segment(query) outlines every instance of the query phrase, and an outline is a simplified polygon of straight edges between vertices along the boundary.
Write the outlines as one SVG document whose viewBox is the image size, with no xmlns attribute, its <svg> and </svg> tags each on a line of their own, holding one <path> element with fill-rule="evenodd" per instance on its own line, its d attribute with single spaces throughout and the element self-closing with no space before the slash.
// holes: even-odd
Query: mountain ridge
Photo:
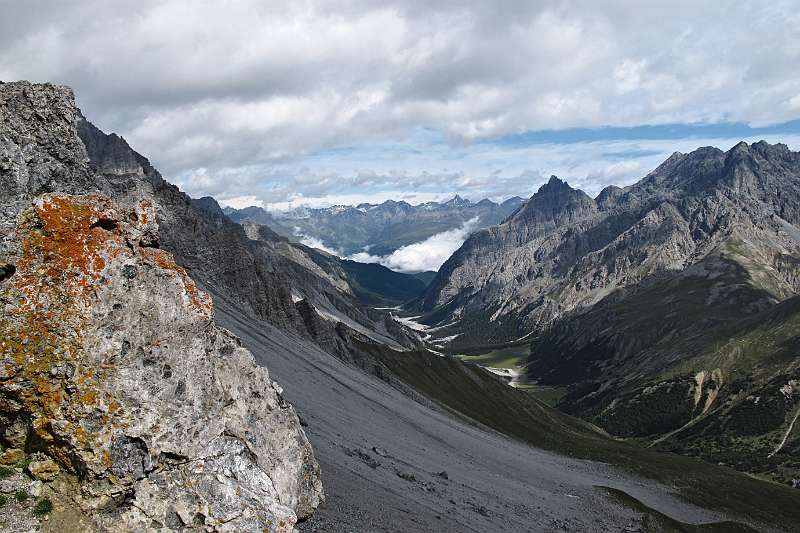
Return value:
<svg viewBox="0 0 800 533">
<path fill-rule="evenodd" d="M 613 441 L 586 423 L 560 413 L 477 366 L 434 353 L 416 344 L 402 353 L 369 336 L 381 334 L 361 305 L 342 297 L 337 285 L 343 281 L 324 252 L 292 245 L 265 226 L 232 224 L 209 202 L 194 202 L 147 167 L 149 163 L 115 136 L 108 140 L 121 150 L 100 150 L 108 137 L 97 134 L 95 164 L 90 161 L 74 128 L 86 126 L 76 113 L 71 97 L 46 101 L 48 86 L 19 85 L 33 100 L 32 112 L 4 114 L 0 128 L 10 123 L 42 120 L 42 131 L 24 138 L 25 158 L 4 132 L 0 137 L 0 149 L 12 148 L 12 158 L 0 157 L 2 246 L 14 242 L 16 231 L 8 219 L 43 193 L 103 194 L 118 207 L 103 210 L 80 227 L 107 242 L 106 235 L 134 222 L 131 213 L 143 198 L 153 199 L 147 216 L 137 215 L 136 224 L 155 222 L 145 236 L 132 239 L 160 261 L 162 270 L 130 269 L 116 262 L 109 278 L 115 290 L 137 286 L 144 296 L 96 309 L 100 340 L 142 326 L 149 338 L 141 350 L 114 349 L 108 356 L 121 357 L 135 365 L 127 375 L 152 371 L 154 391 L 166 395 L 198 390 L 213 392 L 207 400 L 228 406 L 227 398 L 199 380 L 181 385 L 184 369 L 199 371 L 201 364 L 174 366 L 160 356 L 190 354 L 222 364 L 247 358 L 237 342 L 251 349 L 257 361 L 273 370 L 279 382 L 289 385 L 285 394 L 301 411 L 292 430 L 308 434 L 325 475 L 329 500 L 302 525 L 300 530 L 349 531 L 369 523 L 385 529 L 460 531 L 466 528 L 517 531 L 557 527 L 581 530 L 603 530 L 646 521 L 647 509 L 690 523 L 704 520 L 711 528 L 727 526 L 727 517 L 784 530 L 797 522 L 796 492 L 696 461 L 638 449 Z M 211 303 L 185 281 L 196 277 L 197 291 L 208 290 L 220 322 L 239 335 L 240 342 L 224 332 L 217 336 L 221 358 L 205 349 L 205 337 L 173 314 L 157 325 L 124 314 L 127 301 L 133 314 L 154 315 L 152 292 L 172 280 L 178 304 Z M 200 519 L 189 505 L 167 509 L 158 497 L 151 501 L 164 530 L 179 530 Z M 280 386 L 253 378 L 262 370 L 246 368 L 232 373 L 241 386 L 253 385 L 261 397 L 274 399 L 280 413 L 287 413 Z M 134 475 L 146 467 L 138 440 L 122 442 L 126 468 Z M 28 483 L 28 470 L 48 475 L 53 466 L 39 460 L 15 467 L 12 483 Z M 621 507 L 596 487 L 610 485 L 646 509 Z M 21 271 L 3 257 L 0 290 L 5 291 Z M 209 420 L 192 416 L 190 422 L 204 432 L 226 421 L 228 412 Z M 236 404 L 262 415 L 269 410 L 245 395 Z M 165 455 L 170 473 L 199 467 Z M 70 372 L 69 367 L 43 372 L 46 380 L 64 380 Z M 1 520 L 11 508 L 33 520 L 30 510 L 12 502 L 0 511 Z M 34 238 L 55 236 L 39 223 L 31 219 Z M 185 349 L 167 350 L 164 338 L 193 343 Z M 130 401 L 149 403 L 139 387 L 131 387 Z M 394 340 L 400 343 L 404 329 L 391 320 L 383 326 L 396 328 Z M 195 315 L 197 328 L 210 328 L 206 315 Z M 87 291 L 105 290 L 105 280 L 85 285 Z M 54 519 L 37 523 L 72 530 Z M 7 105 L 0 85 L 0 113 L 6 113 Z M 115 154 L 103 171 L 102 153 Z M 524 443 L 553 449 L 558 455 L 533 448 Z M 102 423 L 104 418 L 84 417 L 89 424 Z M 279 524 L 272 529 L 291 531 L 291 524 Z M 307 515 L 308 507 L 297 505 L 297 515 Z M 68 232 L 69 239 L 82 238 L 83 232 Z M 22 160 L 25 172 L 11 172 Z M 167 433 L 181 426 L 164 423 Z M 564 506 L 565 493 L 577 496 Z M 55 509 L 72 508 L 58 500 Z M 681 499 L 669 495 L 678 486 Z M 51 255 L 41 254 L 42 262 L 52 261 Z"/>
<path fill-rule="evenodd" d="M 405 246 L 419 242 L 440 233 L 458 228 L 478 216 L 478 228 L 500 223 L 522 205 L 522 198 L 512 197 L 499 204 L 487 199 L 474 203 L 457 195 L 445 202 L 429 202 L 412 205 L 405 201 L 388 200 L 380 204 L 361 203 L 356 206 L 338 205 L 325 208 L 309 208 L 303 207 L 283 212 L 269 212 L 262 208 L 253 206 L 239 210 L 228 208 L 223 209 L 232 221 L 243 223 L 250 222 L 267 225 L 280 234 L 292 240 L 301 241 L 311 239 L 344 257 L 367 251 L 371 255 L 386 256 Z"/>
<path fill-rule="evenodd" d="M 639 282 L 650 276 L 668 275 L 669 271 L 709 252 L 734 221 L 724 215 L 734 211 L 743 224 L 751 218 L 760 221 L 762 233 L 777 225 L 758 214 L 761 204 L 769 212 L 777 211 L 797 221 L 796 199 L 768 192 L 758 178 L 741 171 L 741 165 L 767 154 L 778 163 L 796 165 L 797 158 L 784 145 L 773 148 L 757 142 L 751 151 L 744 153 L 741 144 L 726 154 L 715 148 L 701 149 L 688 155 L 674 155 L 640 182 L 624 189 L 608 189 L 595 200 L 556 179 L 545 185 L 511 218 L 499 226 L 474 233 L 446 263 L 416 307 L 425 312 L 438 311 L 432 319 L 439 323 L 441 314 L 451 319 L 490 307 L 489 318 L 496 320 L 512 313 L 521 317 L 522 328 L 512 333 L 521 336 L 547 324 L 557 316 L 580 305 L 591 305 L 606 295 L 611 288 Z M 638 240 L 662 239 L 665 246 L 651 248 L 638 257 L 628 255 Z M 719 192 L 705 200 L 697 200 L 695 195 L 711 190 L 719 180 L 727 180 Z M 740 201 L 736 195 L 743 191 L 754 194 L 752 201 Z M 564 279 L 570 277 L 572 286 L 565 284 Z"/>
<path fill-rule="evenodd" d="M 787 326 L 769 324 L 784 302 L 794 302 L 800 289 L 800 153 L 761 141 L 753 144 L 739 143 L 726 152 L 709 146 L 686 154 L 675 153 L 639 182 L 624 188 L 605 188 L 594 200 L 554 177 L 506 223 L 474 234 L 443 266 L 423 296 L 410 305 L 428 313 L 419 319 L 437 328 L 446 349 L 453 352 L 487 337 L 496 343 L 531 342 L 530 354 L 522 371 L 531 383 L 567 388 L 557 406 L 567 412 L 585 417 L 613 434 L 761 474 L 789 483 L 800 476 L 794 461 L 800 449 L 792 421 L 799 401 L 797 355 L 788 358 L 779 341 L 796 348 Z M 745 344 L 752 338 L 764 339 L 769 349 Z M 780 324 L 794 324 L 791 313 Z M 756 415 L 770 423 L 754 423 Z"/>
</svg>

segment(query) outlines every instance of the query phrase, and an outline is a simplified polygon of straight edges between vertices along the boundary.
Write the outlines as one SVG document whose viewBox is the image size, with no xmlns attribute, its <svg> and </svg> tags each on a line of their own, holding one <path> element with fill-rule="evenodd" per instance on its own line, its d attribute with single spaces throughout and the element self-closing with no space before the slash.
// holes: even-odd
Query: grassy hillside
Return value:
<svg viewBox="0 0 800 533">
<path fill-rule="evenodd" d="M 709 258 L 695 269 L 674 278 L 633 291 L 617 293 L 586 312 L 567 318 L 534 341 L 528 370 L 529 379 L 540 384 L 569 387 L 557 406 L 566 412 L 582 416 L 616 435 L 772 478 L 785 484 L 800 477 L 800 440 L 794 427 L 788 431 L 800 408 L 800 296 L 775 304 L 776 291 L 767 272 L 753 271 L 742 257 L 731 255 L 727 246 L 722 254 Z"/>
<path fill-rule="evenodd" d="M 426 286 L 430 284 L 436 276 L 438 272 L 432 271 L 423 271 L 425 272 L 420 272 L 413 274 L 416 277 L 422 281 Z"/>
<path fill-rule="evenodd" d="M 355 294 L 365 305 L 380 306 L 392 306 L 401 304 L 418 296 L 425 288 L 425 283 L 413 275 L 393 271 L 381 265 L 372 263 L 363 263 L 347 260 L 342 260 L 341 265 Z"/>
</svg>

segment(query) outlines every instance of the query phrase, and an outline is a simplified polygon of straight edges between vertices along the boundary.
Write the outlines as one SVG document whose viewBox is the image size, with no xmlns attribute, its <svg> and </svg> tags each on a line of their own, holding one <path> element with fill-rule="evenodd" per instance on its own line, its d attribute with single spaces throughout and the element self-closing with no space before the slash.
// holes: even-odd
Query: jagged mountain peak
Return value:
<svg viewBox="0 0 800 533">
<path fill-rule="evenodd" d="M 542 185 L 539 189 L 517 213 L 510 220 L 520 219 L 527 225 L 531 220 L 543 218 L 555 221 L 564 215 L 571 213 L 589 212 L 594 211 L 597 207 L 593 199 L 580 189 L 574 189 L 566 182 L 552 175 L 548 182 Z"/>
<path fill-rule="evenodd" d="M 759 159 L 769 161 L 775 163 L 789 161 L 796 159 L 797 155 L 788 148 L 788 146 L 782 143 L 771 144 L 763 140 L 749 145 L 743 141 L 739 142 L 726 153 L 726 158 L 730 161 L 739 161 Z"/>
<path fill-rule="evenodd" d="M 800 155 L 782 144 L 770 144 L 764 141 L 751 144 L 741 141 L 726 152 L 714 147 L 701 147 L 687 154 L 674 154 L 638 183 L 628 188 L 634 198 L 645 201 L 656 196 L 663 199 L 680 196 L 696 201 L 709 194 L 724 194 L 733 197 L 757 199 L 771 203 L 777 201 L 775 189 L 791 185 L 792 174 L 800 162 Z"/>
<path fill-rule="evenodd" d="M 583 196 L 586 194 L 579 189 L 572 188 L 567 181 L 561 179 L 552 174 L 548 181 L 541 186 L 532 198 L 541 197 L 554 198 L 560 196 L 569 196 L 573 195 L 578 196 Z"/>
<path fill-rule="evenodd" d="M 613 185 L 609 185 L 601 190 L 601 191 L 595 199 L 595 201 L 600 208 L 604 209 L 614 204 L 618 198 L 624 194 L 624 189 Z"/>
<path fill-rule="evenodd" d="M 523 198 L 519 196 L 513 196 L 503 201 L 502 204 L 524 202 L 524 198 Z"/>
<path fill-rule="evenodd" d="M 225 212 L 216 200 L 210 196 L 206 196 L 196 199 L 192 199 L 192 204 L 194 207 L 207 213 L 213 217 L 217 218 L 226 216 Z"/>
<path fill-rule="evenodd" d="M 566 182 L 562 180 L 555 175 L 551 175 L 547 182 L 543 187 L 559 187 L 563 185 L 569 186 Z"/>
<path fill-rule="evenodd" d="M 79 119 L 77 123 L 78 132 L 95 164 L 98 170 L 105 173 L 120 175 L 134 175 L 145 176 L 150 165 L 148 160 L 133 150 L 124 138 L 113 133 L 107 135 L 85 118 L 79 110 Z"/>
<path fill-rule="evenodd" d="M 739 145 L 727 153 L 715 147 L 703 147 L 686 154 L 675 153 L 637 184 L 625 188 L 607 187 L 594 199 L 554 176 L 502 225 L 473 235 L 446 263 L 419 302 L 422 311 L 431 311 L 437 318 L 452 321 L 464 316 L 485 314 L 491 332 L 507 327 L 512 335 L 529 333 L 530 328 L 544 327 L 554 318 L 578 306 L 589 305 L 621 286 L 634 285 L 645 279 L 661 277 L 699 260 L 735 234 L 770 249 L 765 256 L 772 257 L 776 250 L 790 250 L 794 246 L 782 235 L 799 233 L 792 225 L 800 224 L 800 158 L 782 146 L 759 143 Z M 764 265 L 776 280 L 768 282 L 786 292 L 796 285 L 790 268 L 777 259 Z M 770 217 L 773 213 L 789 227 L 782 229 Z M 506 327 L 501 324 L 503 316 L 508 316 Z M 465 332 L 457 342 L 467 342 Z M 524 322 L 527 328 L 513 329 Z"/>
<path fill-rule="evenodd" d="M 444 206 L 453 207 L 463 207 L 471 205 L 472 203 L 470 200 L 462 198 L 460 195 L 456 194 L 453 198 L 441 204 Z"/>
</svg>

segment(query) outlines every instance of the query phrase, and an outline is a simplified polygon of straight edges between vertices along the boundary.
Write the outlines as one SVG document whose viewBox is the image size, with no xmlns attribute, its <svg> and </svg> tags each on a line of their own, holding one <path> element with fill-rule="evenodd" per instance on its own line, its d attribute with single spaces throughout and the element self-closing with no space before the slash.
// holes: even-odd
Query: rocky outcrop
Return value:
<svg viewBox="0 0 800 533">
<path fill-rule="evenodd" d="M 193 200 L 174 186 L 165 181 L 148 160 L 130 148 L 123 139 L 113 134 L 105 134 L 81 117 L 78 122 L 78 131 L 88 150 L 89 164 L 102 179 L 101 190 L 107 190 L 115 200 L 127 205 L 144 195 L 154 198 L 159 226 L 159 241 L 164 248 L 172 252 L 180 265 L 184 266 L 194 279 L 215 298 L 222 299 L 253 316 L 264 319 L 281 328 L 292 329 L 317 340 L 294 303 L 299 298 L 308 299 L 317 309 L 357 330 L 365 332 L 374 339 L 399 349 L 415 345 L 415 337 L 400 327 L 385 328 L 386 313 L 377 311 L 359 301 L 336 258 L 290 242 L 263 225 L 246 224 L 242 226 L 229 220 L 214 199 L 209 197 Z M 328 339 L 318 339 L 326 344 Z"/>
<path fill-rule="evenodd" d="M 291 531 L 298 517 L 308 516 L 322 498 L 319 469 L 294 411 L 281 397 L 281 390 L 230 333 L 213 325 L 213 304 L 166 252 L 154 247 L 157 231 L 153 206 L 145 199 L 134 210 L 120 209 L 105 197 L 50 194 L 37 198 L 31 208 L 22 212 L 16 234 L 18 252 L 9 258 L 16 271 L 1 285 L 0 296 L 6 308 L 0 326 L 2 342 L 2 440 L 8 446 L 45 454 L 78 482 L 81 491 L 74 496 L 96 527 L 114 531 L 124 531 L 204 525 L 219 531 Z"/>
<path fill-rule="evenodd" d="M 86 166 L 87 152 L 75 132 L 75 123 L 78 117 L 71 91 L 67 88 L 47 84 L 39 85 L 22 82 L 18 83 L 0 83 L 0 239 L 0 246 L 5 246 L 4 240 L 13 232 L 16 214 L 23 208 L 28 206 L 31 198 L 44 192 L 59 191 L 78 193 L 91 190 L 98 185 L 93 175 Z"/>
<path fill-rule="evenodd" d="M 347 273 L 330 258 L 311 249 L 292 245 L 263 226 L 248 235 L 244 228 L 228 219 L 212 198 L 193 200 L 163 178 L 147 159 L 132 149 L 122 137 L 103 132 L 86 120 L 75 107 L 69 88 L 23 83 L 3 84 L 0 93 L 7 106 L 1 110 L 9 119 L 4 123 L 3 138 L 24 148 L 25 156 L 3 159 L 8 170 L 0 179 L 11 180 L 0 192 L 0 206 L 5 214 L 2 220 L 13 220 L 17 212 L 39 194 L 55 191 L 73 193 L 100 192 L 112 198 L 118 205 L 132 207 L 143 197 L 153 198 L 158 226 L 158 244 L 173 254 L 176 260 L 205 291 L 254 317 L 265 320 L 283 329 L 291 329 L 327 344 L 328 339 L 320 339 L 309 333 L 308 326 L 295 305 L 298 296 L 307 299 L 320 311 L 377 340 L 399 349 L 412 346 L 417 342 L 415 335 L 395 323 L 386 321 L 387 314 L 360 303 L 346 279 Z M 36 166 L 36 172 L 29 172 L 29 164 Z M 58 130 L 59 135 L 51 135 L 50 129 Z M 36 178 L 40 173 L 50 178 Z"/>
<path fill-rule="evenodd" d="M 181 192 L 165 183 L 121 138 L 85 140 L 91 148 L 106 154 L 101 167 L 93 166 L 76 129 L 82 120 L 67 87 L 21 83 L 0 84 L 0 305 L 0 439 L 6 479 L 0 492 L 11 490 L 41 498 L 32 511 L 18 502 L 0 512 L 2 529 L 28 529 L 35 516 L 52 515 L 51 524 L 73 531 L 174 531 L 192 528 L 214 531 L 292 531 L 295 521 L 309 515 L 322 499 L 319 468 L 293 408 L 282 399 L 280 388 L 232 334 L 214 325 L 212 300 L 162 246 L 188 242 L 180 227 L 163 227 L 180 217 Z M 187 229 L 212 228 L 215 223 L 195 216 Z M 184 258 L 191 257 L 186 247 L 176 246 Z M 233 235 L 242 230 L 229 222 Z M 263 294 L 250 299 L 256 305 Z M 192 211 L 187 199 L 184 213 Z"/>
<path fill-rule="evenodd" d="M 147 159 L 130 148 L 125 140 L 114 134 L 106 134 L 80 116 L 76 124 L 76 133 L 86 146 L 89 166 L 95 173 L 99 182 L 93 190 L 102 190 L 124 206 L 134 203 L 144 195 L 154 199 L 159 227 L 159 241 L 163 247 L 173 253 L 176 259 L 204 289 L 210 292 L 217 290 L 228 302 L 280 327 L 302 327 L 291 300 L 291 290 L 285 275 L 272 271 L 255 257 L 244 231 L 215 210 L 213 205 L 193 201 L 176 187 L 166 181 Z"/>
</svg>

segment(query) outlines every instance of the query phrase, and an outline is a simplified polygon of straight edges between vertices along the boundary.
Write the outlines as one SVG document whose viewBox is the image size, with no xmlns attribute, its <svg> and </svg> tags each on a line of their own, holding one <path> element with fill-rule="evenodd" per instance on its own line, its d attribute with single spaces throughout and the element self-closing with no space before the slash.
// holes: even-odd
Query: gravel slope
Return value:
<svg viewBox="0 0 800 533">
<path fill-rule="evenodd" d="M 217 298 L 217 323 L 233 331 L 285 389 L 285 397 L 294 405 L 306 425 L 306 431 L 322 469 L 327 500 L 308 522 L 300 525 L 300 531 L 348 532 L 417 531 L 578 531 L 639 530 L 639 515 L 602 494 L 594 486 L 601 485 L 620 489 L 653 508 L 679 520 L 692 523 L 716 521 L 724 517 L 680 502 L 664 487 L 629 476 L 603 464 L 563 457 L 527 446 L 490 431 L 467 424 L 438 409 L 415 402 L 390 386 L 345 364 L 303 340 L 241 315 Z"/>
</svg>

